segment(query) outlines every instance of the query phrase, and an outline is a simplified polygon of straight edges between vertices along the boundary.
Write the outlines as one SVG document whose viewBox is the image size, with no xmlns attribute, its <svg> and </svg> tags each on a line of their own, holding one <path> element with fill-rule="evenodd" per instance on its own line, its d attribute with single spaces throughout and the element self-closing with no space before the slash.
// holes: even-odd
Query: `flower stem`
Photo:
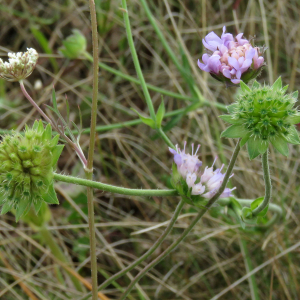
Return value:
<svg viewBox="0 0 300 300">
<path fill-rule="evenodd" d="M 134 279 L 128 287 L 125 292 L 119 300 L 124 300 L 138 281 L 151 269 L 168 255 L 172 251 L 178 246 L 180 242 L 184 240 L 185 238 L 197 223 L 202 217 L 212 206 L 218 199 L 219 197 L 225 189 L 237 158 L 238 154 L 240 150 L 240 139 L 238 141 L 229 164 L 222 183 L 217 193 L 210 199 L 205 207 L 199 213 L 194 219 L 187 229 L 183 232 L 179 238 L 161 254 L 143 269 L 139 273 Z"/>
<path fill-rule="evenodd" d="M 272 190 L 272 186 L 271 182 L 269 166 L 268 161 L 268 149 L 262 156 L 262 167 L 264 176 L 265 188 L 265 196 L 263 202 L 256 208 L 252 211 L 252 215 L 255 216 L 256 216 L 268 206 L 270 201 Z"/>
<path fill-rule="evenodd" d="M 19 81 L 21 89 L 24 95 L 29 101 L 33 106 L 38 111 L 41 116 L 43 116 L 46 121 L 52 125 L 52 121 L 49 118 L 37 104 L 31 97 L 26 90 L 24 84 L 22 80 Z"/>
<path fill-rule="evenodd" d="M 96 188 L 105 191 L 119 194 L 137 196 L 177 196 L 178 194 L 176 190 L 175 189 L 169 190 L 147 189 L 131 189 L 127 188 L 119 187 L 90 180 L 54 173 L 54 179 L 60 181 L 73 184 L 76 184 L 93 188 Z"/>
<path fill-rule="evenodd" d="M 150 249 L 138 259 L 128 266 L 111 277 L 100 285 L 98 288 L 99 291 L 103 289 L 113 282 L 114 281 L 125 274 L 130 271 L 149 257 L 161 244 L 165 239 L 172 229 L 181 211 L 184 204 L 185 203 L 182 199 L 177 206 L 175 211 L 170 221 L 170 222 L 163 233 Z"/>
<path fill-rule="evenodd" d="M 96 13 L 95 4 L 94 0 L 89 0 L 92 30 L 93 59 L 93 84 L 92 103 L 90 133 L 90 138 L 88 156 L 87 165 L 85 169 L 86 176 L 87 180 L 91 180 L 93 175 L 93 165 L 94 153 L 96 129 L 97 110 L 98 82 L 98 43 L 97 22 L 97 18 Z M 96 249 L 95 226 L 94 213 L 93 192 L 93 188 L 88 186 L 87 191 L 88 212 L 90 245 L 91 263 L 92 290 L 92 300 L 98 300 L 97 289 L 98 284 L 97 275 L 97 262 Z"/>
<path fill-rule="evenodd" d="M 159 128 L 158 131 L 160 135 L 167 145 L 167 146 L 172 148 L 175 149 L 175 146 L 174 145 L 170 140 L 165 133 L 162 128 Z"/>
<path fill-rule="evenodd" d="M 129 18 L 127 9 L 127 5 L 126 0 L 122 0 L 122 4 L 124 21 L 127 35 L 128 42 L 131 52 L 136 71 L 140 81 L 143 91 L 145 98 L 149 111 L 151 118 L 154 122 L 156 119 L 156 117 L 153 105 L 147 86 L 140 66 L 139 61 L 136 50 L 135 48 L 131 30 Z"/>
</svg>

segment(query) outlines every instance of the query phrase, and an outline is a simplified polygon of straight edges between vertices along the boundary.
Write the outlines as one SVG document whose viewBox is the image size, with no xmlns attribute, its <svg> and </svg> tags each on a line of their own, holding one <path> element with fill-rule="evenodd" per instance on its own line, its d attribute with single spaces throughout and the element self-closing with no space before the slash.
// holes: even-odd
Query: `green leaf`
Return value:
<svg viewBox="0 0 300 300">
<path fill-rule="evenodd" d="M 39 125 L 39 124 L 38 120 L 35 120 L 33 125 L 32 128 L 33 130 L 37 130 Z"/>
<path fill-rule="evenodd" d="M 13 201 L 6 201 L 3 206 L 1 211 L 1 215 L 4 214 L 5 214 L 12 209 L 13 205 Z"/>
<path fill-rule="evenodd" d="M 164 102 L 162 101 L 158 109 L 156 116 L 156 122 L 157 128 L 161 128 L 161 125 L 163 118 L 165 114 L 165 109 Z"/>
<path fill-rule="evenodd" d="M 24 212 L 28 212 L 28 205 L 30 209 L 31 203 L 31 202 L 26 199 L 22 198 L 24 199 L 20 199 L 20 200 L 17 207 L 15 216 L 16 218 L 16 222 L 18 222 L 21 217 L 26 213 Z"/>
<path fill-rule="evenodd" d="M 231 206 L 235 206 L 239 209 L 242 209 L 242 205 L 233 197 L 230 197 L 230 204 Z"/>
<path fill-rule="evenodd" d="M 240 86 L 243 92 L 249 92 L 252 90 L 242 81 L 240 81 Z"/>
<path fill-rule="evenodd" d="M 294 115 L 296 116 L 291 116 L 287 118 L 287 120 L 289 123 L 295 125 L 293 124 L 297 124 L 300 123 L 300 115 Z"/>
<path fill-rule="evenodd" d="M 218 117 L 220 118 L 224 121 L 231 124 L 235 125 L 239 125 L 245 122 L 244 121 L 243 119 L 235 119 L 233 116 L 229 115 L 222 115 Z"/>
<path fill-rule="evenodd" d="M 50 204 L 59 204 L 59 202 L 57 198 L 56 192 L 55 192 L 53 184 L 51 184 L 46 194 L 42 197 L 44 201 Z"/>
<path fill-rule="evenodd" d="M 64 147 L 64 145 L 57 145 L 52 152 L 52 167 L 55 167 L 59 158 Z"/>
<path fill-rule="evenodd" d="M 255 209 L 263 202 L 264 198 L 265 197 L 258 197 L 260 198 L 255 199 L 251 204 L 250 206 L 252 211 Z M 257 216 L 263 217 L 264 216 L 265 216 L 268 211 L 269 205 L 267 205 Z"/>
<path fill-rule="evenodd" d="M 240 143 L 240 147 L 242 147 L 246 144 L 249 139 L 251 135 L 250 131 L 249 133 L 248 133 L 241 139 Z"/>
<path fill-rule="evenodd" d="M 260 154 L 259 149 L 259 145 L 261 141 L 258 138 L 250 137 L 247 143 L 247 147 L 250 160 L 254 159 L 255 158 Z"/>
<path fill-rule="evenodd" d="M 281 77 L 278 77 L 278 78 L 274 83 L 272 86 L 273 91 L 274 90 L 278 90 L 282 89 L 282 82 Z"/>
<path fill-rule="evenodd" d="M 252 217 L 252 212 L 251 208 L 245 207 L 243 207 L 241 217 L 242 215 L 243 220 L 247 219 L 251 219 Z"/>
<path fill-rule="evenodd" d="M 136 110 L 132 108 L 132 110 L 136 112 L 143 123 L 147 125 L 153 129 L 157 128 L 156 127 L 156 125 L 154 121 L 150 118 L 143 117 L 143 116 L 139 114 Z"/>
<path fill-rule="evenodd" d="M 255 80 L 252 85 L 252 89 L 256 88 L 260 88 L 260 84 Z"/>
<path fill-rule="evenodd" d="M 235 112 L 236 108 L 238 108 L 238 104 L 236 103 L 234 103 L 228 106 L 227 107 L 228 113 L 231 114 Z"/>
<path fill-rule="evenodd" d="M 290 133 L 286 136 L 283 137 L 287 140 L 288 143 L 298 145 L 300 144 L 300 141 L 298 132 L 294 126 L 291 126 L 288 131 Z"/>
<path fill-rule="evenodd" d="M 261 141 L 258 146 L 258 150 L 260 154 L 261 154 L 265 153 L 268 148 L 269 144 L 269 142 L 263 141 Z"/>
<path fill-rule="evenodd" d="M 287 85 L 283 87 L 282 90 L 284 93 L 286 92 L 289 86 L 290 85 Z"/>
<path fill-rule="evenodd" d="M 244 126 L 238 125 L 232 125 L 222 132 L 221 137 L 234 138 L 239 138 L 243 137 L 249 132 Z"/>
<path fill-rule="evenodd" d="M 291 96 L 296 99 L 298 99 L 298 91 L 294 91 L 296 92 L 293 92 Z"/>
<path fill-rule="evenodd" d="M 277 136 L 277 137 L 271 140 L 271 142 L 275 149 L 279 151 L 279 152 L 285 156 L 287 156 L 289 155 L 289 151 L 288 144 L 286 140 L 286 139 L 281 136 Z"/>
<path fill-rule="evenodd" d="M 51 140 L 52 136 L 52 129 L 50 124 L 46 124 L 48 125 L 46 126 L 44 131 L 43 134 L 42 138 L 46 140 Z"/>
<path fill-rule="evenodd" d="M 58 111 L 56 97 L 56 95 L 54 87 L 53 86 L 52 93 L 52 99 L 53 107 L 55 111 Z"/>
<path fill-rule="evenodd" d="M 43 201 L 37 201 L 33 203 L 34 205 L 35 213 L 38 214 L 41 208 Z"/>
</svg>

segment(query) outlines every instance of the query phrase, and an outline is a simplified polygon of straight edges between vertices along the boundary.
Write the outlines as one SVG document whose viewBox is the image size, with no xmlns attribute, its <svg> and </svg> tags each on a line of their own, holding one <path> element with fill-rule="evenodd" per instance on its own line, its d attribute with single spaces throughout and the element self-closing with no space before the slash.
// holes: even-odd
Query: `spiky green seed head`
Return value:
<svg viewBox="0 0 300 300">
<path fill-rule="evenodd" d="M 286 93 L 288 86 L 283 87 L 280 76 L 272 86 L 261 86 L 256 80 L 251 88 L 241 81 L 241 93 L 236 102 L 228 107 L 229 115 L 220 116 L 223 120 L 231 124 L 220 136 L 230 138 L 241 138 L 241 146 L 247 144 L 248 151 L 250 159 L 253 159 L 267 150 L 270 143 L 283 155 L 288 156 L 289 151 L 288 147 L 288 143 L 297 145 L 300 144 L 298 133 L 294 125 L 300 122 L 300 113 L 296 107 L 294 107 L 298 97 L 298 91 L 290 94 Z"/>
<path fill-rule="evenodd" d="M 26 126 L 24 134 L 16 133 L 4 136 L 0 145 L 0 203 L 2 205 L 1 215 L 15 208 L 16 220 L 17 222 L 23 214 L 24 216 L 33 205 L 37 214 L 40 209 L 43 201 L 52 204 L 59 204 L 53 186 L 53 172 L 59 157 L 63 149 L 63 145 L 57 145 L 59 136 L 55 136 L 52 140 L 52 130 L 49 123 L 44 129 L 42 121 L 35 121 L 31 129 Z"/>
</svg>

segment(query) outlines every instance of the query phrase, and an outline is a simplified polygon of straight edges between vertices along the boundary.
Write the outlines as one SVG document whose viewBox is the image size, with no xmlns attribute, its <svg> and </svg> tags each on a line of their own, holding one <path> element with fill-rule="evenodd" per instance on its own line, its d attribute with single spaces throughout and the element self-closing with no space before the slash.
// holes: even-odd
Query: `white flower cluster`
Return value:
<svg viewBox="0 0 300 300">
<path fill-rule="evenodd" d="M 28 52 L 8 53 L 9 61 L 4 63 L 2 59 L 0 59 L 0 77 L 6 80 L 11 81 L 19 81 L 26 78 L 31 74 L 35 67 L 37 63 L 38 58 L 38 54 L 36 50 L 32 48 L 27 48 Z"/>
</svg>

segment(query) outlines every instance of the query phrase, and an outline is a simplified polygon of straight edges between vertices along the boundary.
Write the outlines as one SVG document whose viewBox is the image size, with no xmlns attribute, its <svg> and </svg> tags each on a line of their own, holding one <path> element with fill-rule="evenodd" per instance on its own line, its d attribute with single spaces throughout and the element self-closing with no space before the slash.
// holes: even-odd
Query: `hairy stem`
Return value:
<svg viewBox="0 0 300 300">
<path fill-rule="evenodd" d="M 94 181 L 65 175 L 54 173 L 54 179 L 60 181 L 73 184 L 76 184 L 93 188 L 97 188 L 97 189 L 113 193 L 136 196 L 177 196 L 178 194 L 176 190 L 175 189 L 171 190 L 145 189 L 132 189 L 120 187 L 115 186 Z"/>
<path fill-rule="evenodd" d="M 199 213 L 194 219 L 187 229 L 183 232 L 179 238 L 161 254 L 143 269 L 139 273 L 134 279 L 128 287 L 125 292 L 119 300 L 124 300 L 138 281 L 151 269 L 162 260 L 180 244 L 185 238 L 197 223 L 202 217 L 212 206 L 218 199 L 225 189 L 237 158 L 238 154 L 240 150 L 240 139 L 236 146 L 229 164 L 222 183 L 218 191 L 209 201 L 205 207 Z"/>
<path fill-rule="evenodd" d="M 272 186 L 271 182 L 269 166 L 268 161 L 268 149 L 262 156 L 262 167 L 264 176 L 265 188 L 265 194 L 263 202 L 256 208 L 252 211 L 252 215 L 255 216 L 256 216 L 268 206 L 270 201 L 272 190 Z"/>
<path fill-rule="evenodd" d="M 94 0 L 89 0 L 92 30 L 93 59 L 94 62 L 93 67 L 93 84 L 92 103 L 90 133 L 90 138 L 88 156 L 87 165 L 85 169 L 86 177 L 89 180 L 91 180 L 93 175 L 93 163 L 95 142 L 96 130 L 97 109 L 98 93 L 98 43 L 97 22 L 97 18 L 96 13 L 95 4 Z M 93 188 L 88 186 L 87 191 L 88 212 L 90 244 L 91 264 L 92 290 L 92 300 L 97 300 L 98 297 L 97 292 L 98 281 L 97 278 L 97 262 L 96 249 L 95 226 L 94 213 L 93 192 Z"/>
</svg>

